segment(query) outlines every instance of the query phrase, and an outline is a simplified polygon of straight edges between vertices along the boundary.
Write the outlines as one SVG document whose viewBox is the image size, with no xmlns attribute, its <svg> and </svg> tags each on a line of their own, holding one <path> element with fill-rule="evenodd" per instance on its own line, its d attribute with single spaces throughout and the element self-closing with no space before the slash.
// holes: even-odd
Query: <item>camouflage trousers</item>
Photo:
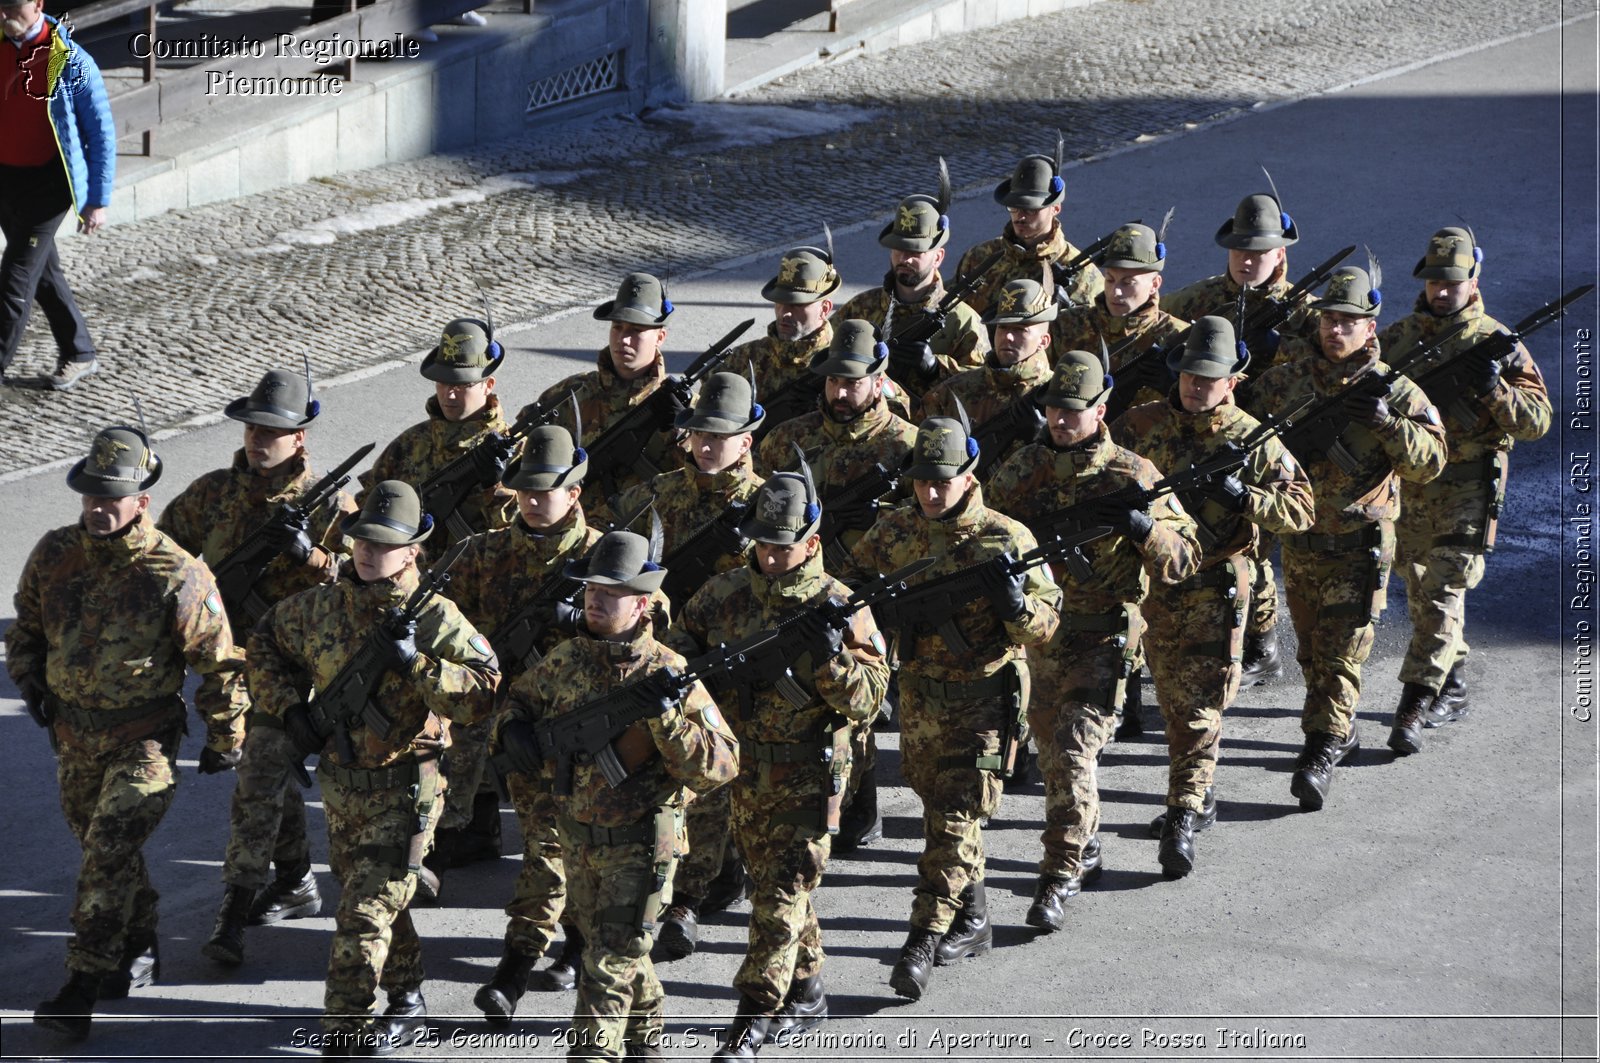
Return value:
<svg viewBox="0 0 1600 1063">
<path fill-rule="evenodd" d="M 1000 757 L 1002 732 L 1016 708 L 998 689 L 975 696 L 951 696 L 950 684 L 941 693 L 931 693 L 922 678 L 901 670 L 900 691 L 902 773 L 923 804 L 924 850 L 918 862 L 918 880 L 910 919 L 912 926 L 945 933 L 961 907 L 960 897 L 967 886 L 983 882 L 985 859 L 980 820 L 998 811 L 1003 779 L 996 768 L 976 766 L 981 762 L 994 765 Z M 976 680 L 979 689 L 998 686 L 999 679 Z"/>
<path fill-rule="evenodd" d="M 1277 540 L 1271 533 L 1258 529 L 1258 546 L 1249 556 L 1254 566 L 1253 579 L 1250 592 L 1250 607 L 1246 631 L 1251 636 L 1261 635 L 1275 627 L 1279 614 L 1278 592 L 1272 557 L 1272 552 Z"/>
<path fill-rule="evenodd" d="M 1408 611 L 1413 632 L 1399 675 L 1401 683 L 1416 683 L 1438 693 L 1452 667 L 1468 655 L 1464 633 L 1466 593 L 1482 582 L 1486 557 L 1480 545 L 1494 494 L 1487 484 L 1450 478 L 1459 465 L 1450 465 L 1441 478 L 1424 485 L 1406 483 L 1402 489 L 1402 509 L 1396 525 L 1396 552 L 1398 571 L 1406 583 Z"/>
<path fill-rule="evenodd" d="M 443 776 L 426 769 L 418 786 L 361 790 L 344 786 L 322 764 L 319 774 L 329 834 L 329 862 L 341 886 L 325 992 L 323 1026 L 328 1032 L 360 1030 L 367 1022 L 379 987 L 388 992 L 418 988 L 423 982 L 422 948 L 408 908 L 417 883 L 416 868 L 409 865 L 414 836 L 423 834 L 424 845 L 415 851 L 425 852 L 442 812 Z"/>
<path fill-rule="evenodd" d="M 1099 753 L 1114 734 L 1127 680 L 1137 659 L 1143 623 L 1137 606 L 1111 613 L 1079 615 L 1063 612 L 1057 634 L 1038 656 L 1029 660 L 1035 690 L 1027 712 L 1045 788 L 1045 824 L 1041 837 L 1044 853 L 1039 866 L 1041 875 L 1072 877 L 1082 874 L 1082 850 L 1099 829 L 1100 807 L 1096 770 Z"/>
<path fill-rule="evenodd" d="M 1287 600 L 1298 641 L 1297 660 L 1304 674 L 1305 694 L 1301 727 L 1306 733 L 1325 732 L 1341 738 L 1351 734 L 1360 693 L 1361 669 L 1372 650 L 1377 619 L 1382 610 L 1394 548 L 1394 528 L 1389 520 L 1343 535 L 1337 549 L 1318 545 L 1314 536 L 1308 549 L 1303 536 L 1285 537 L 1283 556 Z"/>
<path fill-rule="evenodd" d="M 73 751 L 63 742 L 58 759 L 58 780 L 64 817 L 83 850 L 71 914 L 74 935 L 68 942 L 66 965 L 72 971 L 101 975 L 118 969 L 128 936 L 155 935 L 158 895 L 149 878 L 141 848 L 165 816 L 175 794 L 179 734 L 175 731 L 146 740 L 130 742 L 100 756 Z"/>
<path fill-rule="evenodd" d="M 230 812 L 230 836 L 221 876 L 226 884 L 257 890 L 267 885 L 269 867 L 274 864 L 281 874 L 310 865 L 304 797 L 297 779 L 291 779 L 292 765 L 305 759 L 281 728 L 252 722 L 246 736 L 242 759 L 237 767 Z"/>
<path fill-rule="evenodd" d="M 663 847 L 651 842 L 629 842 L 613 845 L 592 844 L 587 835 L 575 833 L 571 820 L 559 819 L 561 841 L 566 858 L 569 910 L 583 937 L 582 973 L 579 980 L 568 1059 L 621 1060 L 629 1044 L 657 1043 L 664 1029 L 664 991 L 650 958 L 655 926 L 671 897 L 675 858 L 659 859 Z M 680 817 L 677 841 L 684 841 Z"/>
<path fill-rule="evenodd" d="M 700 901 L 705 897 L 712 883 L 722 870 L 731 838 L 729 792 L 727 787 L 720 787 L 709 794 L 697 795 L 687 808 L 688 853 L 678 864 L 673 892 L 680 901 Z"/>
<path fill-rule="evenodd" d="M 1201 811 L 1205 792 L 1213 783 L 1220 744 L 1222 716 L 1238 694 L 1253 567 L 1249 559 L 1241 555 L 1202 571 L 1176 587 L 1154 587 L 1142 608 L 1149 625 L 1146 641 L 1156 696 L 1164 720 L 1170 760 L 1166 805 Z"/>
<path fill-rule="evenodd" d="M 524 956 L 539 957 L 549 950 L 558 923 L 567 907 L 567 879 L 558 829 L 556 800 L 542 780 L 518 772 L 508 774 L 507 781 L 524 843 L 523 863 L 515 884 L 513 897 L 505 910 L 509 918 L 505 934 L 506 943 Z"/>
<path fill-rule="evenodd" d="M 819 807 L 826 782 L 822 774 L 808 765 L 748 763 L 731 787 L 731 823 L 753 882 L 746 956 L 734 979 L 734 988 L 772 1013 L 782 1005 L 794 980 L 819 974 L 824 959 L 820 927 L 812 901 L 831 850 L 831 839 L 820 820 Z M 785 776 L 781 782 L 772 782 L 774 776 Z"/>
<path fill-rule="evenodd" d="M 448 783 L 443 814 L 439 825 L 441 830 L 465 830 L 472 818 L 474 799 L 485 781 L 493 719 L 486 719 L 473 724 L 451 724 L 451 743 L 446 756 Z"/>
</svg>

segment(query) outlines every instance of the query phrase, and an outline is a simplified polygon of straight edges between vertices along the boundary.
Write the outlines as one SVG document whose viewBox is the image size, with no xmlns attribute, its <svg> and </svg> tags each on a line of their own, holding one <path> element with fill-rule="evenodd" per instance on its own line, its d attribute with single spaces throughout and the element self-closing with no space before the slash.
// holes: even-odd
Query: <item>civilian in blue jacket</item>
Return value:
<svg viewBox="0 0 1600 1063">
<path fill-rule="evenodd" d="M 105 225 L 116 160 L 114 125 L 101 74 L 93 59 L 72 41 L 58 21 L 43 14 L 43 0 L 0 0 L 4 39 L 0 44 L 0 228 L 7 242 L 0 263 L 0 381 L 18 351 L 35 298 L 45 313 L 59 351 L 58 366 L 45 382 L 54 390 L 65 390 L 97 369 L 94 345 L 59 262 L 54 238 L 69 208 L 78 216 L 79 231 L 91 233 Z"/>
</svg>

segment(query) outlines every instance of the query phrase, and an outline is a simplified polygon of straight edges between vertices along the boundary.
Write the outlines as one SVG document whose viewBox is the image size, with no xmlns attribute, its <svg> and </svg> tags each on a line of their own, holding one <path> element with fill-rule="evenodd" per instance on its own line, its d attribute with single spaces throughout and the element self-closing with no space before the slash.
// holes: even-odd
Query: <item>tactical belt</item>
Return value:
<svg viewBox="0 0 1600 1063">
<path fill-rule="evenodd" d="M 285 723 L 282 717 L 254 709 L 247 717 L 247 729 L 261 727 L 283 731 L 285 728 Z"/>
<path fill-rule="evenodd" d="M 629 844 L 654 844 L 656 837 L 656 825 L 653 817 L 630 825 L 618 827 L 607 827 L 583 823 L 561 814 L 558 818 L 560 832 L 574 836 L 580 840 L 595 846 L 613 846 Z"/>
<path fill-rule="evenodd" d="M 1232 564 L 1233 558 L 1229 558 L 1223 562 L 1199 572 L 1189 578 L 1179 585 L 1179 589 L 1228 588 L 1236 587 L 1238 578 Z"/>
<path fill-rule="evenodd" d="M 1496 457 L 1492 456 L 1450 463 L 1446 465 L 1437 479 L 1438 482 L 1477 482 L 1487 480 L 1494 470 L 1493 464 Z"/>
<path fill-rule="evenodd" d="M 1283 543 L 1297 550 L 1330 553 L 1349 552 L 1381 545 L 1382 534 L 1379 524 L 1374 524 L 1344 534 L 1323 534 L 1303 533 L 1289 534 L 1281 537 Z"/>
<path fill-rule="evenodd" d="M 761 763 L 780 764 L 807 763 L 824 763 L 831 760 L 833 750 L 831 745 L 821 745 L 795 742 L 767 743 L 741 739 L 740 748 L 741 756 Z"/>
<path fill-rule="evenodd" d="M 54 721 L 67 723 L 74 731 L 99 731 L 112 730 L 148 718 L 155 722 L 157 717 L 168 716 L 174 725 L 181 725 L 184 719 L 181 699 L 176 694 L 144 701 L 122 709 L 98 710 L 85 709 L 55 697 L 51 707 Z"/>
<path fill-rule="evenodd" d="M 940 681 L 901 672 L 899 680 L 900 691 L 915 693 L 925 697 L 942 699 L 948 701 L 975 700 L 1002 696 L 1013 692 L 1003 671 L 989 677 L 971 681 Z"/>
<path fill-rule="evenodd" d="M 404 789 L 419 784 L 421 777 L 421 761 L 412 760 L 377 769 L 348 768 L 336 765 L 323 757 L 318 763 L 318 772 L 344 789 L 361 792 L 391 789 Z"/>
<path fill-rule="evenodd" d="M 1061 613 L 1059 620 L 1060 628 L 1067 631 L 1104 633 L 1125 632 L 1128 627 L 1128 619 L 1125 609 L 1119 608 L 1111 611 L 1097 614 L 1081 614 Z"/>
</svg>

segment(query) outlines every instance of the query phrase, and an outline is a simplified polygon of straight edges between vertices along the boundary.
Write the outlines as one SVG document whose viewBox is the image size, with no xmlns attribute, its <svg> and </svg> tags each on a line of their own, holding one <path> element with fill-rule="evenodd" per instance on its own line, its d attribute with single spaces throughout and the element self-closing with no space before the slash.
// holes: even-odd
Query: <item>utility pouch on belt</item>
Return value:
<svg viewBox="0 0 1600 1063">
<path fill-rule="evenodd" d="M 1443 534 L 1435 536 L 1432 542 L 1434 546 L 1460 548 L 1487 555 L 1493 552 L 1498 522 L 1504 504 L 1509 458 L 1509 454 L 1503 451 L 1497 451 L 1471 462 L 1459 462 L 1447 465 L 1435 484 L 1469 482 L 1481 485 L 1486 506 L 1479 531 L 1472 534 Z"/>
<path fill-rule="evenodd" d="M 1060 694 L 1065 700 L 1100 706 L 1108 713 L 1119 711 L 1125 697 L 1126 681 L 1133 672 L 1138 655 L 1140 621 L 1137 606 L 1125 604 L 1114 610 L 1097 614 L 1061 614 L 1061 627 L 1064 631 L 1109 634 L 1113 643 L 1122 651 L 1116 679 L 1107 687 L 1071 687 Z"/>
<path fill-rule="evenodd" d="M 665 806 L 658 809 L 651 821 L 653 825 L 654 851 L 649 891 L 639 901 L 635 918 L 635 928 L 640 931 L 653 932 L 660 915 L 670 900 L 669 889 L 679 852 L 678 842 L 683 824 L 683 812 L 681 808 Z"/>
<path fill-rule="evenodd" d="M 1019 660 L 1011 660 L 995 674 L 1006 676 L 1006 689 L 1002 730 L 1000 734 L 999 765 L 998 770 L 1003 779 L 1010 779 L 1013 775 L 1021 746 L 1027 737 L 1027 714 L 1029 675 L 1025 663 Z M 979 767 L 985 767 L 980 757 Z"/>
</svg>

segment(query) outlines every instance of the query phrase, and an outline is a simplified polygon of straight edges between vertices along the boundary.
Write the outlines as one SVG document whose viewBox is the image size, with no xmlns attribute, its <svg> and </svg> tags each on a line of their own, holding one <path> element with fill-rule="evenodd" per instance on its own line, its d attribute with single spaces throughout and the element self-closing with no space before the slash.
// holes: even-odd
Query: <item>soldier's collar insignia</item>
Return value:
<svg viewBox="0 0 1600 1063">
<path fill-rule="evenodd" d="M 93 459 L 97 468 L 106 470 L 114 467 L 120 454 L 131 449 L 128 445 L 108 436 L 104 436 L 97 440 L 94 448 Z"/>
</svg>

